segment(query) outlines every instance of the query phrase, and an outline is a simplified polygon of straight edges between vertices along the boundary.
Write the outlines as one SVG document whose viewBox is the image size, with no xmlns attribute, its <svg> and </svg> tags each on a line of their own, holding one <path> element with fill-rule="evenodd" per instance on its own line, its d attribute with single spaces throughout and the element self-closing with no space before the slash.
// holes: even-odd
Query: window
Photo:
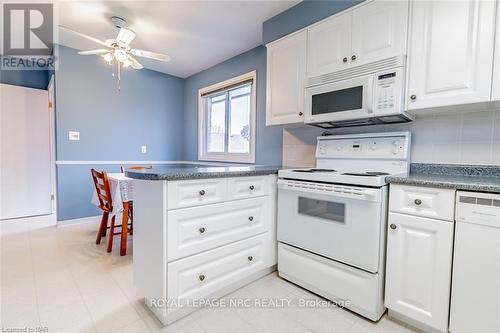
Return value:
<svg viewBox="0 0 500 333">
<path fill-rule="evenodd" d="M 198 156 L 199 160 L 248 163 L 255 163 L 255 110 L 256 72 L 254 71 L 229 80 L 199 90 L 199 139 Z"/>
</svg>

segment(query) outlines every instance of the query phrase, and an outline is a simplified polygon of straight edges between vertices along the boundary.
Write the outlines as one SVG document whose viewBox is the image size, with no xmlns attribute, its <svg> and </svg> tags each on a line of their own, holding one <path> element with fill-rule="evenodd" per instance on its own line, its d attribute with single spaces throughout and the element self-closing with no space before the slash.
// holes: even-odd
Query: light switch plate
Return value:
<svg viewBox="0 0 500 333">
<path fill-rule="evenodd" d="M 147 146 L 146 145 L 142 145 L 141 148 L 141 152 L 142 154 L 146 154 L 147 152 Z"/>
<path fill-rule="evenodd" d="M 79 141 L 80 139 L 80 132 L 74 131 L 69 131 L 68 134 L 68 139 L 71 141 Z"/>
</svg>

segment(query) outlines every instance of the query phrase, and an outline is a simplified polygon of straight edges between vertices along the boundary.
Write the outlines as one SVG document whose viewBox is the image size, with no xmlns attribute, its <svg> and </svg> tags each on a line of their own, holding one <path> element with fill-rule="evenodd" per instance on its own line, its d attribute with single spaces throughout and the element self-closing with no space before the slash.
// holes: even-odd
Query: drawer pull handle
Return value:
<svg viewBox="0 0 500 333">
<path fill-rule="evenodd" d="M 200 227 L 202 228 L 199 228 L 199 232 L 202 233 L 204 233 L 206 229 L 204 227 Z"/>
<path fill-rule="evenodd" d="M 415 199 L 414 201 L 415 205 L 421 205 L 422 204 L 422 200 L 420 199 Z"/>
<path fill-rule="evenodd" d="M 248 256 L 248 260 L 251 261 L 253 261 L 253 256 Z"/>
<path fill-rule="evenodd" d="M 200 190 L 199 193 L 201 196 L 205 195 L 206 191 L 205 193 L 205 190 Z"/>
<path fill-rule="evenodd" d="M 254 217 L 253 216 L 249 216 L 248 219 L 251 223 L 254 219 Z"/>
<path fill-rule="evenodd" d="M 201 274 L 203 275 L 199 275 L 199 279 L 200 281 L 204 281 L 205 277 L 205 275 Z"/>
<path fill-rule="evenodd" d="M 394 224 L 390 224 L 390 228 L 394 230 L 395 229 L 398 227 Z"/>
<path fill-rule="evenodd" d="M 255 189 L 254 185 L 250 185 L 249 188 L 250 190 L 254 190 Z"/>
</svg>

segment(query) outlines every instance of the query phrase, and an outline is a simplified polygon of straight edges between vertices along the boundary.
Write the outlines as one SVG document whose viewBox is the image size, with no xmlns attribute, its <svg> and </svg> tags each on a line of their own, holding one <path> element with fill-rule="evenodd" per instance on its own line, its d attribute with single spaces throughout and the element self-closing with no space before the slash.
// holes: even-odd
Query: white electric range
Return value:
<svg viewBox="0 0 500 333">
<path fill-rule="evenodd" d="M 410 132 L 393 132 L 346 135 L 318 136 L 316 152 L 317 167 L 312 169 L 298 169 L 280 170 L 278 174 L 278 267 L 279 275 L 374 321 L 379 320 L 385 310 L 383 302 L 385 259 L 385 247 L 388 195 L 386 176 L 408 174 L 410 163 Z"/>
</svg>

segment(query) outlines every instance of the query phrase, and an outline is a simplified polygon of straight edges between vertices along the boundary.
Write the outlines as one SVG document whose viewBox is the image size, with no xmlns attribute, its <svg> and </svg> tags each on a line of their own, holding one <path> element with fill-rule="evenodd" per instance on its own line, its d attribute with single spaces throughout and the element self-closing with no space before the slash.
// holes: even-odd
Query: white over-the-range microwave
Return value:
<svg viewBox="0 0 500 333">
<path fill-rule="evenodd" d="M 405 56 L 398 56 L 315 77 L 308 80 L 305 95 L 305 123 L 324 128 L 330 128 L 395 123 L 411 121 L 415 118 L 404 110 L 405 68 Z"/>
</svg>

